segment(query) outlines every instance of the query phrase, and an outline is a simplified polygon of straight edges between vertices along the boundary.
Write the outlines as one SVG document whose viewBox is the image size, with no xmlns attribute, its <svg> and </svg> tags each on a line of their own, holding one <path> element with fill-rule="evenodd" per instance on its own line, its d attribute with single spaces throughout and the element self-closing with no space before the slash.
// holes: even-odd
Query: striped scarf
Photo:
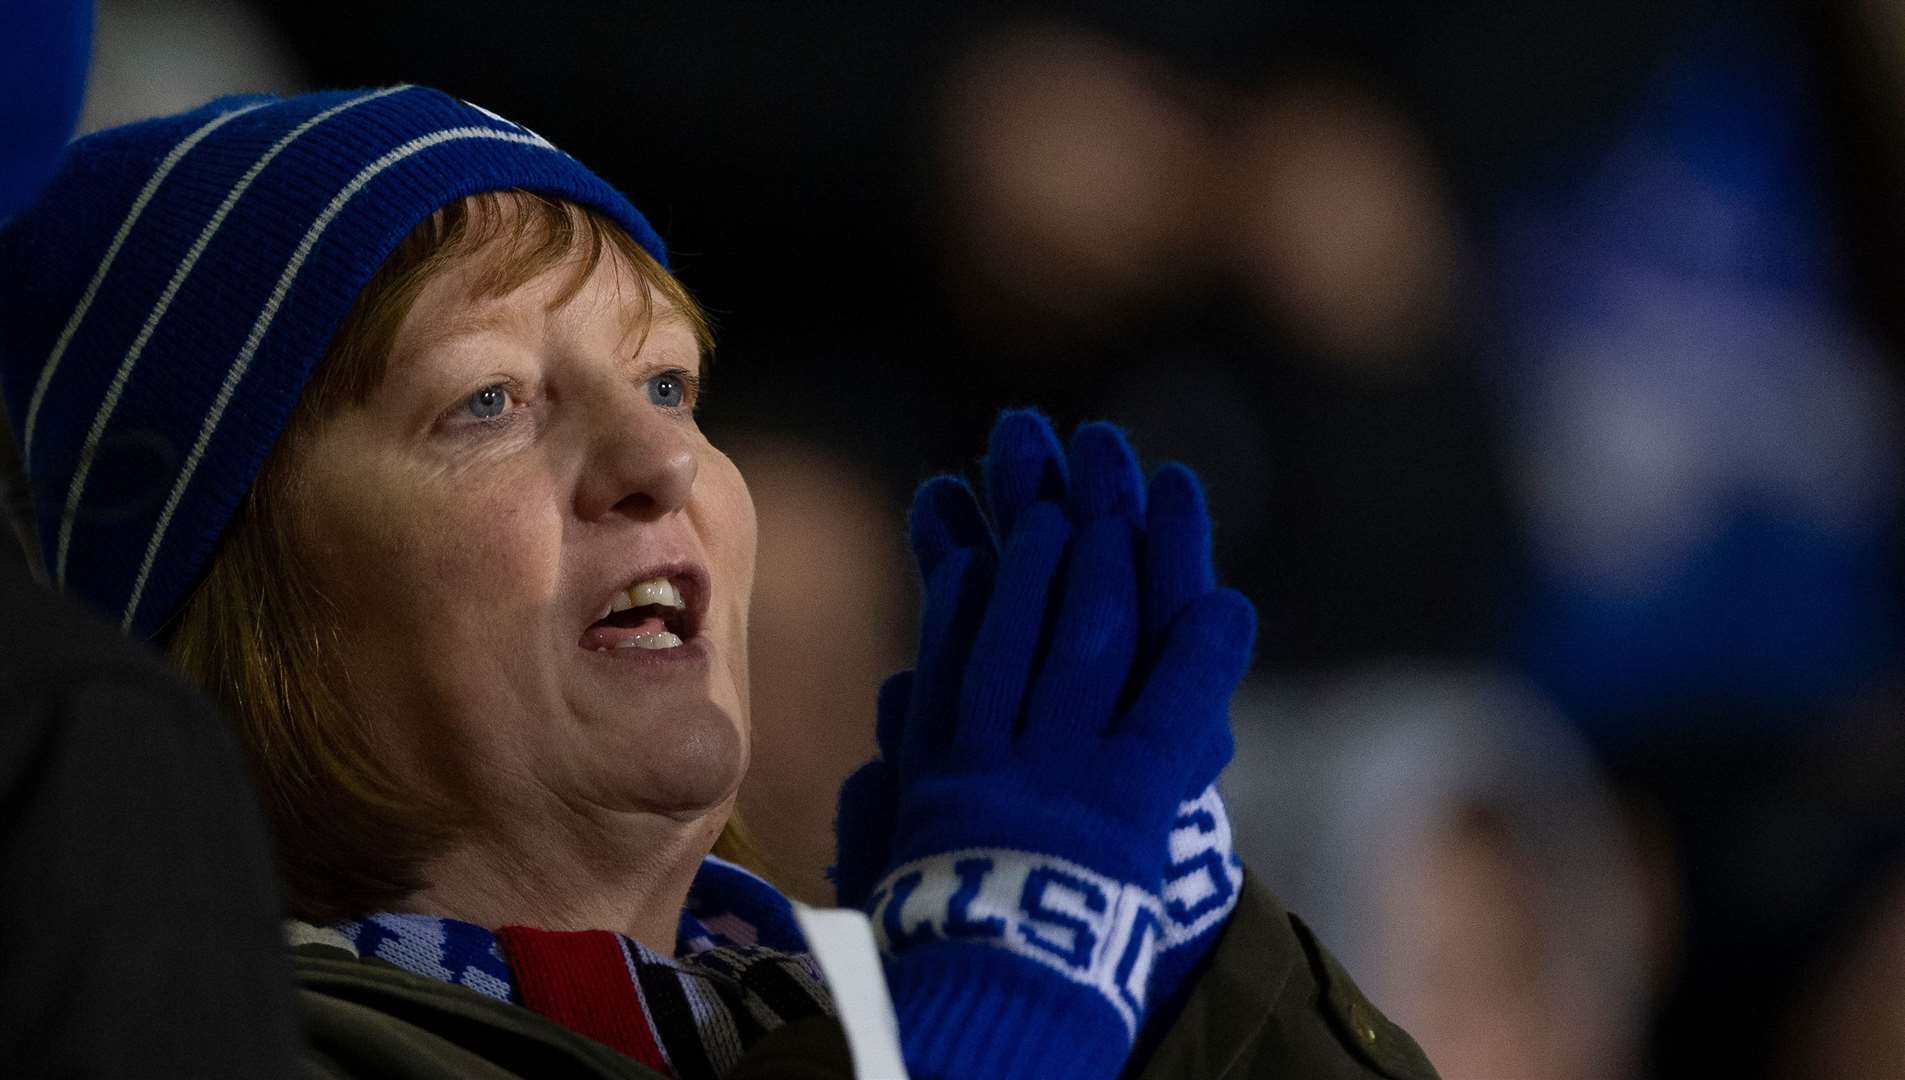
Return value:
<svg viewBox="0 0 1905 1080">
<path fill-rule="evenodd" d="M 727 1072 L 760 1036 L 788 1022 L 834 1009 L 830 995 L 794 921 L 789 901 L 764 880 L 729 862 L 709 856 L 698 873 L 681 918 L 677 955 L 666 957 L 625 936 L 607 931 L 560 932 L 508 926 L 495 931 L 450 919 L 412 913 L 380 913 L 309 929 L 304 938 L 346 942 L 358 956 L 374 956 L 413 973 L 457 985 L 524 1007 L 609 1046 L 665 1074 L 688 1080 L 714 1080 Z"/>
</svg>

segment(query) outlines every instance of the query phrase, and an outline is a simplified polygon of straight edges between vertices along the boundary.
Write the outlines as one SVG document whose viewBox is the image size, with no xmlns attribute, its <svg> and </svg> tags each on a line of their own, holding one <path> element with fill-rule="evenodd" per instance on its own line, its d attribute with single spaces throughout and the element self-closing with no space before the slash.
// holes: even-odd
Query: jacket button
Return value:
<svg viewBox="0 0 1905 1080">
<path fill-rule="evenodd" d="M 1351 1005 L 1350 1016 L 1352 1026 L 1357 1035 L 1366 1043 L 1372 1044 L 1376 1042 L 1378 1035 L 1376 1028 L 1369 1016 L 1366 1008 L 1362 1002 L 1356 1002 Z"/>
</svg>

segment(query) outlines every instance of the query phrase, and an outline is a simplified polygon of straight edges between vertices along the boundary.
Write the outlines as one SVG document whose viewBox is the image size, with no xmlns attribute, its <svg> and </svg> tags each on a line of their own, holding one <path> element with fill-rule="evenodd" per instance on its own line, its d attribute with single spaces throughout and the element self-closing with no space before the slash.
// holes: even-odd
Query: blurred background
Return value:
<svg viewBox="0 0 1905 1080">
<path fill-rule="evenodd" d="M 1416 1035 L 1448 1080 L 1905 1076 L 1905 594 L 1900 587 L 1901 358 L 1905 356 L 1905 2 L 1391 4 L 1368 0 L 1087 4 L 615 2 L 100 0 L 87 128 L 189 107 L 219 93 L 410 81 L 434 84 L 529 125 L 620 185 L 668 237 L 679 274 L 713 312 L 720 340 L 703 424 L 749 476 L 763 527 L 755 649 L 756 765 L 742 808 L 790 891 L 824 903 L 834 787 L 871 749 L 873 687 L 910 658 L 914 583 L 903 540 L 909 489 L 933 471 L 971 470 L 999 406 L 1037 404 L 1065 425 L 1104 415 L 1123 423 L 1149 460 L 1185 460 L 1207 481 L 1223 573 L 1257 602 L 1264 631 L 1255 670 L 1234 711 L 1240 753 L 1225 781 L 1247 863 L 1332 945 L 1378 1005 Z"/>
</svg>

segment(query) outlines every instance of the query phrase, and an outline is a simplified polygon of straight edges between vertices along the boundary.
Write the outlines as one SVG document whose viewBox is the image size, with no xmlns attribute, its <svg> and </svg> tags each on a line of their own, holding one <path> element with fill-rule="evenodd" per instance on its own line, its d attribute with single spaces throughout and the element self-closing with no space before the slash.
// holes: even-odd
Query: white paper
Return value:
<svg viewBox="0 0 1905 1080">
<path fill-rule="evenodd" d="M 901 1056 L 897 1020 L 868 917 L 855 909 L 816 909 L 796 903 L 793 911 L 810 950 L 826 978 L 838 1016 L 845 1029 L 857 1080 L 909 1080 Z"/>
</svg>

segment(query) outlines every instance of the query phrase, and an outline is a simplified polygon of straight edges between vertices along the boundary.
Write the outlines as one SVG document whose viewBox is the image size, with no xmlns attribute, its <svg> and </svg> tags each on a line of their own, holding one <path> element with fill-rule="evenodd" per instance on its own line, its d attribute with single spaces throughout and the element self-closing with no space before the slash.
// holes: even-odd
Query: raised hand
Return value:
<svg viewBox="0 0 1905 1080">
<path fill-rule="evenodd" d="M 1175 1011 L 1174 999 L 1235 905 L 1242 878 L 1241 864 L 1234 852 L 1229 819 L 1214 782 L 1234 751 L 1228 723 L 1209 717 L 1209 760 L 1196 770 L 1162 853 L 1165 859 L 1165 937 L 1151 977 L 1150 1003 Z M 1169 628 L 1192 602 L 1216 588 L 1209 516 L 1199 483 L 1190 469 L 1174 464 L 1161 467 L 1152 477 L 1144 499 L 1138 563 L 1139 619 L 1136 671 L 1141 675 L 1153 668 L 1162 653 Z M 1046 420 L 1032 411 L 1005 412 L 994 427 L 985 472 L 989 508 L 1001 536 L 1009 535 L 1021 512 L 1037 502 L 1067 502 L 1071 488 L 1064 453 Z M 1114 490 L 1128 491 L 1133 483 L 1129 454 L 1107 458 L 1105 476 L 1115 479 Z M 1227 715 L 1228 691 L 1217 706 Z"/>
<path fill-rule="evenodd" d="M 1229 756 L 1228 699 L 1248 659 L 1255 617 L 1240 594 L 1210 587 L 1208 527 L 1190 474 L 1166 469 L 1153 484 L 1150 511 L 1134 457 L 1109 425 L 1085 425 L 1065 456 L 1042 418 L 1014 412 L 996 427 L 986 471 L 998 546 L 966 485 L 946 477 L 921 487 L 911 524 L 926 591 L 918 672 L 891 680 L 881 693 L 882 760 L 856 774 L 842 792 L 839 881 L 843 899 L 864 901 L 884 939 L 910 1061 L 929 1074 L 1114 1075 L 1152 1001 L 1172 949 L 1196 938 L 1182 927 L 1227 913 L 1235 882 L 1220 859 L 1220 874 L 1172 903 L 1167 897 L 1187 795 L 1203 793 Z M 871 820 L 896 824 L 884 842 Z M 874 886 L 873 860 L 888 864 Z"/>
</svg>

